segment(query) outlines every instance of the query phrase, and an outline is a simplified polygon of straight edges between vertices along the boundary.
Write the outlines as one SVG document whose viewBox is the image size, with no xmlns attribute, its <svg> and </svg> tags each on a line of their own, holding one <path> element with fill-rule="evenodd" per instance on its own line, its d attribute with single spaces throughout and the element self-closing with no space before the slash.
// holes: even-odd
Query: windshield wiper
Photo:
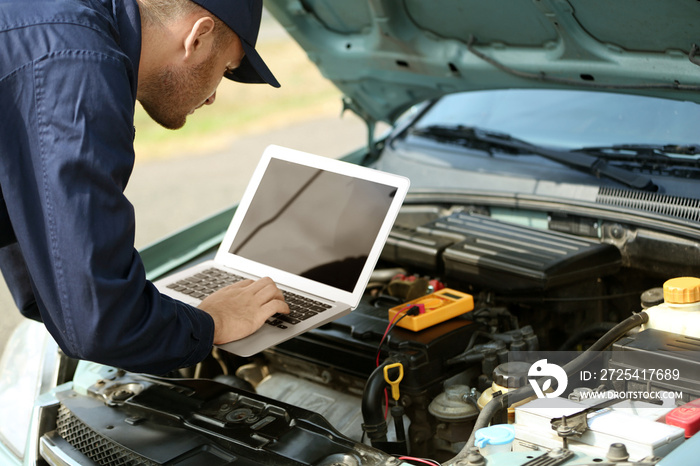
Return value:
<svg viewBox="0 0 700 466">
<path fill-rule="evenodd" d="M 700 145 L 691 144 L 687 145 L 656 144 L 619 144 L 608 146 L 596 146 L 584 147 L 576 150 L 608 159 L 609 160 L 634 162 L 640 164 L 650 164 L 660 166 L 683 166 L 700 168 L 700 158 L 692 157 L 700 154 Z"/>
<path fill-rule="evenodd" d="M 648 176 L 632 172 L 626 169 L 610 165 L 606 157 L 592 155 L 580 151 L 551 149 L 529 143 L 506 134 L 494 132 L 474 127 L 458 125 L 454 126 L 433 125 L 423 128 L 412 129 L 411 134 L 482 150 L 489 152 L 495 147 L 506 152 L 537 155 L 577 170 L 592 174 L 597 177 L 604 177 L 614 180 L 634 189 L 650 191 L 656 191 L 658 188 Z"/>
</svg>

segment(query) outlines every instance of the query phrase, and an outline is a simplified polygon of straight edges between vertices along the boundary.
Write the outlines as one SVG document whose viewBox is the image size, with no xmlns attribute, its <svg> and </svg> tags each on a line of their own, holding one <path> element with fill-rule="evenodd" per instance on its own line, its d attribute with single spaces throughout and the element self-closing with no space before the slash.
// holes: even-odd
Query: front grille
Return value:
<svg viewBox="0 0 700 466">
<path fill-rule="evenodd" d="M 602 187 L 599 191 L 596 202 L 602 204 L 627 207 L 679 218 L 695 221 L 700 221 L 700 200 L 639 191 Z"/>
<path fill-rule="evenodd" d="M 138 465 L 157 466 L 157 464 L 129 450 L 96 432 L 77 418 L 68 408 L 61 404 L 58 411 L 57 428 L 58 434 L 80 452 L 102 466 L 134 466 Z"/>
</svg>

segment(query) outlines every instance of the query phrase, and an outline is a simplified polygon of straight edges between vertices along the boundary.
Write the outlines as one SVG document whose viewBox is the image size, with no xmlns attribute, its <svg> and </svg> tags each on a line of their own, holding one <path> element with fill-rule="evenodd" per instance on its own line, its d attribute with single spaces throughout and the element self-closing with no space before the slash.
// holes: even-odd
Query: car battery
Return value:
<svg viewBox="0 0 700 466">
<path fill-rule="evenodd" d="M 389 324 L 387 307 L 375 307 L 364 301 L 353 312 L 319 328 L 312 330 L 274 347 L 266 352 L 271 360 L 301 367 L 302 361 L 320 369 L 313 378 L 324 383 L 333 376 L 333 371 L 352 376 L 363 383 L 376 367 L 379 344 Z M 402 393 L 419 393 L 429 389 L 441 391 L 441 382 L 464 370 L 463 364 L 446 364 L 448 360 L 463 352 L 467 343 L 480 326 L 460 316 L 419 331 L 412 331 L 396 326 L 386 337 L 381 347 L 380 362 L 390 356 L 399 357 L 404 365 L 405 374 L 401 384 Z M 308 365 L 303 370 L 309 371 Z"/>
<path fill-rule="evenodd" d="M 648 456 L 665 456 L 685 441 L 683 429 L 634 415 L 611 407 L 590 413 L 587 420 L 588 428 L 579 436 L 569 438 L 568 447 L 572 451 L 604 458 L 611 444 L 618 443 L 624 444 L 629 454 L 630 461 L 639 461 Z M 589 408 L 588 404 L 562 398 L 540 398 L 515 408 L 515 427 L 516 435 L 513 447 L 513 451 L 521 451 L 562 448 L 563 442 L 552 427 L 552 419 L 569 416 Z"/>
<path fill-rule="evenodd" d="M 568 234 L 538 229 L 500 221 L 481 215 L 463 212 L 455 212 L 412 229 L 397 226 L 391 233 L 383 254 L 381 258 L 403 265 L 414 265 L 435 270 L 449 278 L 475 285 L 486 286 L 497 291 L 542 290 L 604 276 L 618 271 L 621 264 L 621 255 L 616 247 Z"/>
</svg>

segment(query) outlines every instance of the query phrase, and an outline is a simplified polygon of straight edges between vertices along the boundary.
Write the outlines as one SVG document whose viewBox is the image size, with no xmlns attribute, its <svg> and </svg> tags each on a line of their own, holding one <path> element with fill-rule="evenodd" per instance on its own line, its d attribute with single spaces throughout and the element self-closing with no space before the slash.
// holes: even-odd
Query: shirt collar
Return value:
<svg viewBox="0 0 700 466">
<path fill-rule="evenodd" d="M 140 11 L 136 0 L 113 0 L 112 7 L 117 24 L 119 44 L 122 50 L 129 58 L 132 64 L 132 93 L 135 100 L 137 89 L 142 35 Z"/>
</svg>

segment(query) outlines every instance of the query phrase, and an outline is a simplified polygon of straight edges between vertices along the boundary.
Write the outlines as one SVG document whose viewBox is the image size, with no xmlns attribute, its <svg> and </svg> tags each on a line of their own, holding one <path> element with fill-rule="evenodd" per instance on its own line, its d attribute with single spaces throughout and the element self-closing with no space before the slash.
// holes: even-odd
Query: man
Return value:
<svg viewBox="0 0 700 466">
<path fill-rule="evenodd" d="M 212 346 L 244 337 L 257 329 L 274 313 L 289 311 L 279 290 L 269 278 L 239 283 L 215 293 L 195 308 L 160 294 L 145 277 L 142 261 L 134 248 L 134 210 L 122 193 L 133 168 L 134 102 L 138 99 L 151 117 L 167 128 L 179 128 L 197 108 L 214 102 L 217 87 L 224 76 L 236 81 L 279 85 L 254 48 L 260 23 L 262 0 L 27 0 L 0 0 L 0 237 L 0 268 L 19 308 L 25 316 L 42 321 L 66 354 L 130 370 L 161 374 L 197 363 L 208 354 Z"/>
</svg>

